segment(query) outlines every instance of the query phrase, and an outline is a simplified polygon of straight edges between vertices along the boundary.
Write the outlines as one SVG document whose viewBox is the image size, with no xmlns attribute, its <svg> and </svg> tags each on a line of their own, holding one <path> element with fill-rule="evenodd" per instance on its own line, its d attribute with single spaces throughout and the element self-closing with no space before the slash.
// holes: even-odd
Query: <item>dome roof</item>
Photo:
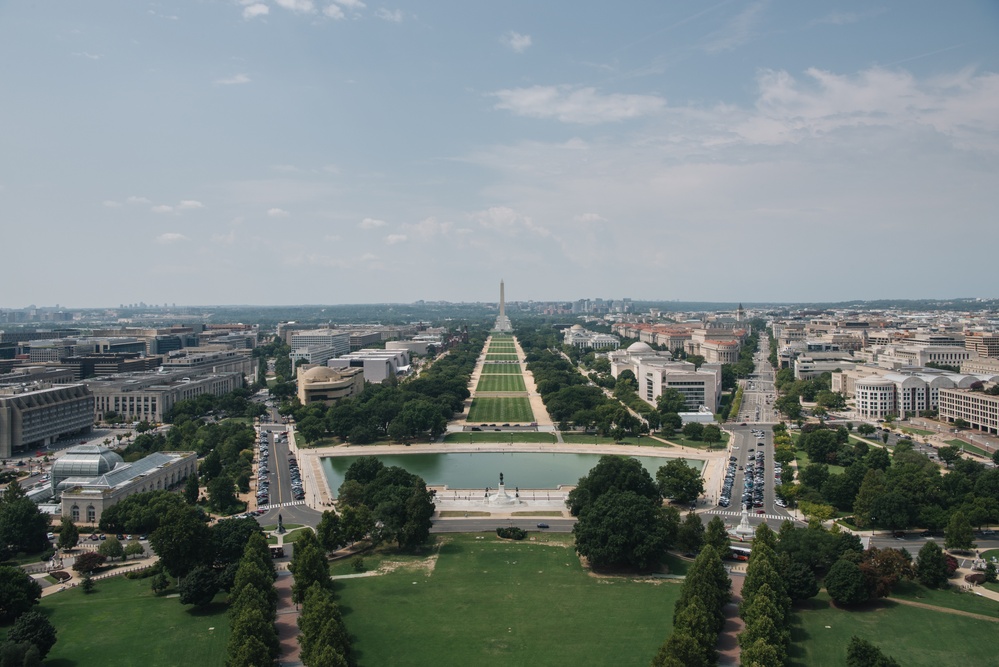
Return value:
<svg viewBox="0 0 999 667">
<path fill-rule="evenodd" d="M 122 457 L 108 448 L 98 445 L 79 445 L 68 450 L 56 460 L 51 469 L 51 474 L 54 487 L 57 481 L 70 477 L 96 477 L 111 471 L 117 466 L 124 463 Z"/>
<path fill-rule="evenodd" d="M 326 366 L 317 366 L 307 370 L 302 376 L 302 380 L 307 383 L 324 382 L 341 379 L 341 374 L 335 370 Z"/>
<path fill-rule="evenodd" d="M 647 343 L 638 341 L 632 344 L 626 349 L 630 353 L 650 353 L 654 351 Z"/>
<path fill-rule="evenodd" d="M 583 326 L 579 324 L 575 324 L 569 329 L 572 331 L 583 331 L 584 327 Z"/>
</svg>

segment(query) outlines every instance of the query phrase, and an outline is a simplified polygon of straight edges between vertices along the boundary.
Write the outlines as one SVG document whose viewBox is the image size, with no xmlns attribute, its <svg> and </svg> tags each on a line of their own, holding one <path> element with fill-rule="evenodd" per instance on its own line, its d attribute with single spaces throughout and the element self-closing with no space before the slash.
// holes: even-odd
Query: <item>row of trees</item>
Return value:
<svg viewBox="0 0 999 667">
<path fill-rule="evenodd" d="M 272 664 L 279 652 L 279 644 L 275 625 L 277 606 L 277 593 L 274 587 L 276 574 L 267 543 L 261 532 L 257 531 L 249 536 L 235 572 L 229 598 L 229 611 L 231 628 L 227 651 L 226 667 L 253 667 Z"/>
<path fill-rule="evenodd" d="M 41 586 L 19 568 L 11 566 L 0 566 L 0 624 L 12 624 L 7 632 L 6 641 L 0 641 L 0 666 L 40 665 L 42 660 L 49 652 L 56 641 L 56 630 L 44 615 L 33 609 L 41 598 Z"/>
<path fill-rule="evenodd" d="M 747 667 L 774 667 L 787 664 L 790 641 L 789 625 L 792 601 L 779 570 L 777 551 L 777 536 L 764 522 L 756 530 L 742 591 L 740 614 L 744 621 L 745 628 L 738 638 L 741 649 L 741 663 Z"/>
<path fill-rule="evenodd" d="M 723 565 L 721 555 L 712 546 L 706 546 L 688 570 L 681 592 L 674 609 L 673 631 L 652 661 L 653 667 L 707 667 L 717 664 L 716 644 L 725 622 L 725 607 L 731 599 L 731 582 Z"/>
<path fill-rule="evenodd" d="M 397 384 L 391 381 L 367 386 L 360 395 L 340 401 L 329 407 L 317 402 L 303 407 L 297 400 L 282 405 L 281 412 L 294 416 L 297 423 L 296 430 L 309 444 L 329 435 L 354 444 L 366 444 L 386 436 L 400 442 L 438 437 L 445 431 L 447 422 L 454 413 L 463 411 L 463 402 L 470 396 L 468 382 L 485 339 L 485 333 L 477 332 L 470 336 L 470 342 L 458 345 L 425 369 L 420 375 Z"/>
<path fill-rule="evenodd" d="M 303 605 L 298 622 L 301 633 L 298 638 L 301 648 L 301 661 L 308 667 L 347 667 L 350 657 L 350 639 L 345 627 L 339 606 L 336 602 L 324 547 L 312 531 L 306 529 L 295 543 L 293 558 L 289 568 L 295 579 L 292 591 L 292 600 Z"/>
<path fill-rule="evenodd" d="M 911 441 L 901 440 L 890 454 L 887 449 L 860 443 L 852 445 L 845 442 L 845 430 L 818 429 L 802 434 L 798 444 L 804 447 L 813 461 L 834 459 L 846 469 L 841 473 L 831 473 L 826 463 L 811 463 L 801 469 L 797 485 L 783 484 L 776 491 L 786 499 L 817 504 L 822 503 L 845 512 L 853 512 L 855 524 L 861 528 L 879 527 L 896 530 L 919 526 L 934 530 L 948 529 L 948 548 L 967 549 L 972 547 L 972 526 L 981 527 L 999 522 L 999 470 L 968 459 L 957 458 L 946 475 L 942 475 L 938 466 L 925 455 L 914 450 Z"/>
</svg>

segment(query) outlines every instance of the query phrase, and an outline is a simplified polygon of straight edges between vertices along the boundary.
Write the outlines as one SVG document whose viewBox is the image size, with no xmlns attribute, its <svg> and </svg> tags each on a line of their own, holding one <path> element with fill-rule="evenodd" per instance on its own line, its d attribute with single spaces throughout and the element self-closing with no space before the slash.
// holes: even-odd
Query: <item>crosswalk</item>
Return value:
<svg viewBox="0 0 999 667">
<path fill-rule="evenodd" d="M 293 501 L 282 503 L 266 505 L 260 505 L 257 509 L 265 510 L 276 509 L 276 508 L 296 506 L 301 506 L 307 503 L 303 500 L 298 501 Z"/>
<path fill-rule="evenodd" d="M 753 512 L 749 513 L 750 518 L 756 517 L 757 518 L 763 518 L 773 520 L 777 520 L 792 519 L 789 516 L 776 514 L 757 514 Z M 714 514 L 724 516 L 741 517 L 741 511 L 721 510 L 707 510 L 705 514 Z"/>
</svg>

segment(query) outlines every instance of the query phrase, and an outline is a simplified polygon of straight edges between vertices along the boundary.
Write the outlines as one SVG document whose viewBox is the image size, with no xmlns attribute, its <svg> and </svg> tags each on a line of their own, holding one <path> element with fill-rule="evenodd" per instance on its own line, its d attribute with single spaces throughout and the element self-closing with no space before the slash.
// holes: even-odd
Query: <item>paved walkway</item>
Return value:
<svg viewBox="0 0 999 667">
<path fill-rule="evenodd" d="M 908 606 L 916 607 L 935 611 L 993 622 L 999 623 L 999 618 L 984 615 L 951 608 L 942 607 L 893 597 L 890 597 L 885 600 Z"/>
<path fill-rule="evenodd" d="M 745 625 L 739 614 L 739 605 L 742 601 L 741 592 L 744 581 L 744 576 L 731 576 L 732 586 L 732 601 L 725 607 L 726 621 L 716 646 L 719 653 L 719 666 L 724 667 L 734 667 L 740 664 L 741 650 L 738 643 L 738 634 L 742 632 Z"/>
</svg>

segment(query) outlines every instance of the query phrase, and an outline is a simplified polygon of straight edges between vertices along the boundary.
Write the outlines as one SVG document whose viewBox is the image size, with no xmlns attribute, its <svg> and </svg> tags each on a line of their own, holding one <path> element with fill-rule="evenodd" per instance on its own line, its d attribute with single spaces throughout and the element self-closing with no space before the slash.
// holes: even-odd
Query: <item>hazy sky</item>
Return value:
<svg viewBox="0 0 999 667">
<path fill-rule="evenodd" d="M 171 0 L 162 1 L 0 2 L 0 306 L 49 305 L 93 306 L 137 302 L 285 304 L 497 299 L 499 278 L 505 278 L 507 299 L 633 298 L 736 301 L 995 296 L 999 228 L 999 4 L 992 0 L 854 2 L 550 1 Z"/>
</svg>

